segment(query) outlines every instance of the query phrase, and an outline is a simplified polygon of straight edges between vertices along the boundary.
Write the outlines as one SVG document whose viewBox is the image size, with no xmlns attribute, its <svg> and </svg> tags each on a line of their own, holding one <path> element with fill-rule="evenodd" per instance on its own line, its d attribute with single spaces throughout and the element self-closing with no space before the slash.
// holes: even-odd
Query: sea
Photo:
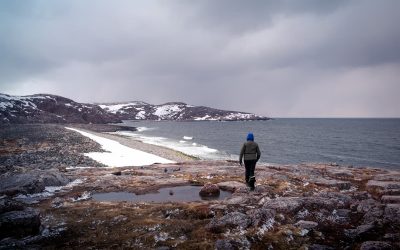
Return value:
<svg viewBox="0 0 400 250">
<path fill-rule="evenodd" d="M 262 121 L 231 121 L 227 122 L 213 121 L 123 121 L 123 125 L 136 127 L 139 131 L 131 132 L 118 132 L 137 140 L 151 144 L 167 147 L 205 160 L 220 160 L 225 159 L 238 160 L 241 147 L 245 141 L 248 133 L 253 133 L 262 153 L 260 162 L 268 164 L 336 163 L 340 165 L 350 165 L 356 167 L 368 166 L 389 169 L 400 170 L 400 118 L 380 119 L 314 118 L 277 118 L 272 120 Z"/>
</svg>

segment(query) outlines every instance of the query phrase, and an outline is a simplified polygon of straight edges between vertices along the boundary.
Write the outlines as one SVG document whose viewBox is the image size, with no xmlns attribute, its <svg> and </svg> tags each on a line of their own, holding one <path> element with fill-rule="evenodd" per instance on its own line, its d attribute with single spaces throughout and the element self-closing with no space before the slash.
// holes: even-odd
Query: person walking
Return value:
<svg viewBox="0 0 400 250">
<path fill-rule="evenodd" d="M 258 144 L 254 141 L 254 137 L 253 133 L 248 133 L 247 138 L 247 142 L 244 143 L 241 149 L 240 154 L 239 161 L 240 165 L 244 164 L 242 160 L 244 159 L 245 171 L 245 179 L 246 183 L 250 188 L 252 192 L 255 188 L 255 177 L 254 173 L 256 164 L 259 159 L 260 159 L 261 153 Z"/>
</svg>

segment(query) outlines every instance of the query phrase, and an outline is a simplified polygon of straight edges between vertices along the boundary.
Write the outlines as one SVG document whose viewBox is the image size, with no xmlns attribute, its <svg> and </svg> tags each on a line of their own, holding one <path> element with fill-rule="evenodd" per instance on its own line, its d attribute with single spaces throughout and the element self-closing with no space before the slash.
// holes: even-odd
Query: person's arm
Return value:
<svg viewBox="0 0 400 250">
<path fill-rule="evenodd" d="M 243 144 L 242 148 L 241 148 L 239 160 L 240 165 L 242 165 L 242 162 L 243 156 L 245 152 L 245 144 Z"/>
<path fill-rule="evenodd" d="M 261 153 L 259 148 L 257 144 L 256 152 L 257 150 L 257 161 L 260 159 Z"/>
</svg>

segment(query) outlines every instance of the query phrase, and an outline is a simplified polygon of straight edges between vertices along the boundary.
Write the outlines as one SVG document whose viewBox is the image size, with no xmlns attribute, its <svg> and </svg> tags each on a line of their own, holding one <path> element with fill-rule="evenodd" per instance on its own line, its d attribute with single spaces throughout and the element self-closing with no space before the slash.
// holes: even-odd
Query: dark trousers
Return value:
<svg viewBox="0 0 400 250">
<path fill-rule="evenodd" d="M 258 161 L 254 160 L 244 160 L 245 170 L 245 179 L 247 184 L 252 188 L 254 188 L 254 184 L 255 180 L 254 174 L 256 163 Z"/>
</svg>

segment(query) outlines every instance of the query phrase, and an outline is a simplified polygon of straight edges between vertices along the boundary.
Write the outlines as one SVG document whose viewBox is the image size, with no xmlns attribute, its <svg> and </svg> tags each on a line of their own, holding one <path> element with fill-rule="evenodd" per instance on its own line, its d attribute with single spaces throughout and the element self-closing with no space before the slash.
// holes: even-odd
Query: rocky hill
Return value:
<svg viewBox="0 0 400 250">
<path fill-rule="evenodd" d="M 143 102 L 130 102 L 128 103 L 99 104 L 99 106 L 111 113 L 116 114 L 120 119 L 127 120 L 193 120 L 197 121 L 212 120 L 233 121 L 242 120 L 268 120 L 268 117 L 259 116 L 254 114 L 241 112 L 221 110 L 203 106 L 194 106 L 179 102 L 171 102 L 160 105 L 154 105 Z"/>
<path fill-rule="evenodd" d="M 201 106 L 192 106 L 184 103 L 176 102 L 167 103 L 160 105 L 154 105 L 143 102 L 115 103 L 105 104 L 91 104 L 79 103 L 67 98 L 55 95 L 41 94 L 26 96 L 13 96 L 4 94 L 0 94 L 0 124 L 31 123 L 117 123 L 123 120 L 192 120 L 221 120 L 226 121 L 249 120 L 267 120 L 270 118 L 254 115 L 256 114 L 222 110 Z"/>
<path fill-rule="evenodd" d="M 24 96 L 13 96 L 2 94 L 0 94 L 0 123 L 107 123 L 120 122 L 121 120 L 116 116 L 104 110 L 97 105 L 78 103 L 72 100 L 60 96 L 43 94 Z"/>
</svg>

